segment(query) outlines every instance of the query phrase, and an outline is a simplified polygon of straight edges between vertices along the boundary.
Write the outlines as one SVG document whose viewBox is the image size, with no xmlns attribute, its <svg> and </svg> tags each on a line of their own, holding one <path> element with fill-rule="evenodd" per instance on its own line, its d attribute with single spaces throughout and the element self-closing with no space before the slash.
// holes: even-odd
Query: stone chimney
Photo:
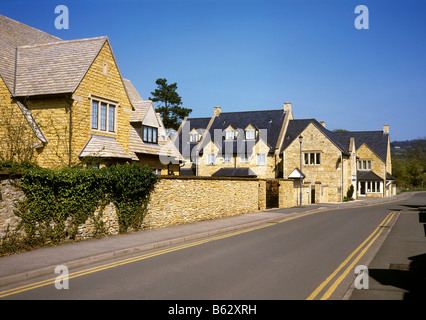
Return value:
<svg viewBox="0 0 426 320">
<path fill-rule="evenodd" d="M 320 123 L 324 128 L 325 126 L 325 121 L 320 121 Z"/>
<path fill-rule="evenodd" d="M 284 105 L 284 111 L 288 112 L 291 111 L 292 105 L 290 102 L 285 102 Z"/>
<path fill-rule="evenodd" d="M 214 107 L 214 115 L 219 115 L 221 112 L 221 108 L 219 106 L 215 106 L 217 107 Z"/>
<path fill-rule="evenodd" d="M 389 133 L 389 125 L 385 124 L 383 127 L 383 133 Z"/>
</svg>

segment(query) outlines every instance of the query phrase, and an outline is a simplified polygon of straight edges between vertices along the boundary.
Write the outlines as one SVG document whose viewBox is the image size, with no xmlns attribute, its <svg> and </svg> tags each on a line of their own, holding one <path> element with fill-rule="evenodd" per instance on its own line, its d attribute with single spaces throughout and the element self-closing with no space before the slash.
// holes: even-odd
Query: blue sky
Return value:
<svg viewBox="0 0 426 320">
<path fill-rule="evenodd" d="M 184 106 L 193 109 L 191 117 L 210 117 L 215 106 L 220 106 L 223 112 L 278 109 L 287 101 L 292 103 L 295 118 L 315 118 L 326 123 L 328 129 L 342 128 L 355 131 L 382 129 L 383 124 L 390 124 L 391 141 L 426 137 L 426 0 L 223 0 L 90 0 L 56 1 L 0 0 L 0 13 L 65 40 L 103 36 L 108 36 L 123 77 L 131 80 L 145 100 L 156 87 L 155 80 L 161 77 L 177 84 Z M 357 30 L 353 23 L 358 15 L 354 12 L 357 5 L 366 5 L 369 11 L 369 30 Z M 69 29 L 56 29 L 54 23 L 57 16 L 54 12 L 56 6 L 63 4 L 69 8 Z"/>
</svg>

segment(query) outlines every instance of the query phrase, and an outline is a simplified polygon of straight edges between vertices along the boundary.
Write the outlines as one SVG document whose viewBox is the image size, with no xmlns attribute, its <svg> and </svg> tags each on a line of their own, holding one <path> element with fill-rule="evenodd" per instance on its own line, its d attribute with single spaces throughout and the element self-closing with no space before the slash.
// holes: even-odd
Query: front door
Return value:
<svg viewBox="0 0 426 320">
<path fill-rule="evenodd" d="M 366 194 L 366 183 L 365 181 L 361 181 L 360 184 L 360 195 L 361 195 L 365 196 Z"/>
<path fill-rule="evenodd" d="M 315 202 L 315 187 L 313 184 L 311 187 L 311 203 L 314 204 Z"/>
</svg>

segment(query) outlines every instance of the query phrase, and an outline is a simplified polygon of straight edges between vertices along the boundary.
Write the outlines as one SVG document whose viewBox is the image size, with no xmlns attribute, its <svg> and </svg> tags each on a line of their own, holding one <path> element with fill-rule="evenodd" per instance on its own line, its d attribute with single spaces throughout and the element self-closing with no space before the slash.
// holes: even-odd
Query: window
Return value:
<svg viewBox="0 0 426 320">
<path fill-rule="evenodd" d="M 317 152 L 315 152 L 310 153 L 304 153 L 304 164 L 307 165 L 320 165 L 321 163 L 321 153 Z"/>
<path fill-rule="evenodd" d="M 366 183 L 367 193 L 380 193 L 381 191 L 381 184 L 383 184 L 379 181 L 367 181 Z"/>
<path fill-rule="evenodd" d="M 147 126 L 143 126 L 143 141 L 145 142 L 158 144 L 158 128 L 151 127 Z"/>
<path fill-rule="evenodd" d="M 371 170 L 371 160 L 359 160 L 358 163 L 358 170 Z"/>
<path fill-rule="evenodd" d="M 234 140 L 235 136 L 235 132 L 233 131 L 227 130 L 229 131 L 225 131 L 225 139 L 228 140 Z"/>
<path fill-rule="evenodd" d="M 231 163 L 232 161 L 232 155 L 228 154 L 224 154 L 223 157 L 223 162 L 226 163 Z"/>
<path fill-rule="evenodd" d="M 190 142 L 198 142 L 199 140 L 199 134 L 197 133 L 195 134 L 190 134 Z"/>
<path fill-rule="evenodd" d="M 246 139 L 249 140 L 254 140 L 255 138 L 255 130 L 249 129 L 251 130 L 246 130 L 245 135 L 246 135 Z"/>
<path fill-rule="evenodd" d="M 215 165 L 216 159 L 216 155 L 214 154 L 208 154 L 207 164 L 210 165 Z"/>
<path fill-rule="evenodd" d="M 258 166 L 262 165 L 266 165 L 266 154 L 257 154 L 257 164 Z"/>
<path fill-rule="evenodd" d="M 116 109 L 116 105 L 111 103 L 103 102 L 96 100 L 92 100 L 91 128 L 97 130 L 112 132 L 115 132 L 115 122 L 116 114 L 115 116 Z"/>
<path fill-rule="evenodd" d="M 249 157 L 246 155 L 240 155 L 240 162 L 243 163 L 248 163 L 249 161 Z"/>
</svg>

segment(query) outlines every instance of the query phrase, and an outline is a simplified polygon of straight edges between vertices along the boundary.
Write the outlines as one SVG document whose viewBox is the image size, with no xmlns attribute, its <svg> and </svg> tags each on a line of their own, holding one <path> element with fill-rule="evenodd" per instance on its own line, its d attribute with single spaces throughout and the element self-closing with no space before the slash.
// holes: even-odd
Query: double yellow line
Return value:
<svg viewBox="0 0 426 320">
<path fill-rule="evenodd" d="M 389 213 L 386 217 L 372 233 L 349 255 L 328 278 L 317 287 L 309 296 L 306 300 L 313 300 L 317 298 L 324 290 L 326 290 L 324 294 L 318 299 L 323 300 L 328 299 L 347 275 L 349 272 L 353 271 L 356 264 L 384 231 L 386 227 L 389 227 L 393 217 L 399 212 L 394 211 Z M 334 282 L 330 283 L 339 273 L 341 274 L 338 277 Z M 347 266 L 345 270 L 341 272 L 341 270 L 346 266 Z M 354 258 L 355 254 L 357 256 Z M 326 288 L 328 285 L 328 289 Z"/>
<path fill-rule="evenodd" d="M 260 225 L 262 226 L 253 227 L 249 229 L 246 229 L 213 237 L 169 248 L 133 257 L 87 269 L 69 274 L 68 276 L 62 276 L 45 280 L 11 289 L 3 291 L 0 291 L 0 298 L 35 289 L 41 287 L 54 284 L 58 281 L 62 281 L 82 276 L 96 272 L 143 260 L 175 251 L 199 245 L 205 243 L 230 237 L 240 234 L 245 233 L 270 226 L 271 225 Z"/>
<path fill-rule="evenodd" d="M 67 277 L 60 277 L 61 281 L 78 277 L 100 271 L 139 261 L 164 254 L 199 245 L 205 243 L 226 238 L 264 228 L 271 226 L 275 224 L 285 222 L 321 212 L 342 209 L 350 209 L 355 207 L 349 207 L 345 208 L 327 208 L 316 210 L 301 214 L 299 214 L 269 223 L 254 227 L 230 233 L 223 234 L 218 236 L 197 241 L 169 248 L 153 252 L 122 260 L 87 269 L 69 274 Z M 0 298 L 35 289 L 41 287 L 53 284 L 58 281 L 58 277 L 37 282 L 4 291 L 0 291 Z M 314 298 L 331 279 L 328 279 L 319 286 L 307 299 Z M 386 223 L 393 217 L 394 211 L 382 222 Z M 345 262 L 332 274 L 331 278 L 346 264 L 346 259 Z M 350 260 L 351 256 L 355 255 L 358 250 L 357 248 L 347 260 Z M 368 239 L 364 243 L 368 241 L 379 228 L 379 226 Z M 374 241 L 378 237 L 379 233 L 373 240 Z M 389 201 L 392 202 L 399 201 L 401 200 Z M 331 291 L 327 297 L 333 292 Z"/>
</svg>

